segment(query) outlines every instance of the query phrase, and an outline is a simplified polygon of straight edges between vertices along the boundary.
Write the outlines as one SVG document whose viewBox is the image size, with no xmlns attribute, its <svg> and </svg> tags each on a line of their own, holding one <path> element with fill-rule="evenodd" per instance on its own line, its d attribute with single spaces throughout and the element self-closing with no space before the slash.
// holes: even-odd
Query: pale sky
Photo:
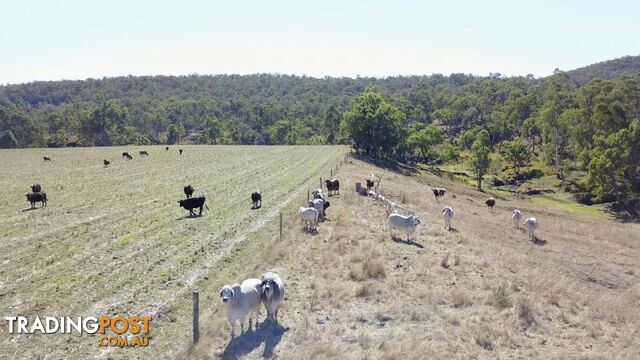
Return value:
<svg viewBox="0 0 640 360">
<path fill-rule="evenodd" d="M 369 0 L 356 1 L 324 0 L 313 1 L 275 0 L 180 1 L 144 0 L 0 0 L 0 84 L 45 80 L 98 78 L 126 75 L 154 75 L 278 73 L 315 76 L 382 76 L 462 72 L 484 75 L 497 71 L 508 75 L 548 75 L 556 68 L 566 70 L 617 57 L 640 54 L 640 1 L 542 0 L 447 1 Z"/>
</svg>

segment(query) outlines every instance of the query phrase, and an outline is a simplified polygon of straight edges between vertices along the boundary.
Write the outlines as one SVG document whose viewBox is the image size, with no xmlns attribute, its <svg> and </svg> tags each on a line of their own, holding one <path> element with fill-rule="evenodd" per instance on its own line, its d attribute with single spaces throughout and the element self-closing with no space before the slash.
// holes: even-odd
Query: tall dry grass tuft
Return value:
<svg viewBox="0 0 640 360">
<path fill-rule="evenodd" d="M 491 351 L 494 349 L 494 345 L 492 341 L 491 333 L 492 333 L 491 329 L 487 326 L 483 326 L 475 329 L 473 336 L 476 344 L 480 346 L 486 350 Z"/>
<path fill-rule="evenodd" d="M 380 259 L 380 255 L 370 249 L 363 255 L 355 255 L 351 257 L 349 269 L 349 278 L 354 281 L 363 281 L 371 279 L 381 279 L 386 277 L 386 272 L 383 261 Z"/>
<path fill-rule="evenodd" d="M 523 296 L 518 299 L 516 306 L 516 309 L 518 317 L 521 320 L 524 327 L 527 328 L 535 324 L 536 323 L 534 310 L 529 299 Z"/>
<path fill-rule="evenodd" d="M 452 306 L 456 308 L 472 305 L 472 301 L 468 293 L 464 289 L 460 288 L 456 288 L 450 292 L 449 301 Z"/>
<path fill-rule="evenodd" d="M 506 284 L 500 284 L 494 289 L 487 300 L 487 304 L 494 306 L 500 310 L 512 307 L 512 302 L 509 296 L 508 292 L 508 288 Z"/>
</svg>

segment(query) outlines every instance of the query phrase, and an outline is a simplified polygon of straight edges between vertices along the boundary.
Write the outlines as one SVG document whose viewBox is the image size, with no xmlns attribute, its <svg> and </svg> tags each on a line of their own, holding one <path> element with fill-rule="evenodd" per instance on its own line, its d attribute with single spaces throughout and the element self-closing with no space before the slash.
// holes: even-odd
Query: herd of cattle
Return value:
<svg viewBox="0 0 640 360">
<path fill-rule="evenodd" d="M 405 232 L 407 241 L 411 241 L 411 235 L 416 232 L 416 228 L 420 223 L 420 219 L 413 215 L 405 216 L 393 211 L 394 206 L 390 206 L 386 208 L 389 214 L 388 221 L 390 229 L 396 229 Z M 535 240 L 534 232 L 539 228 L 539 221 L 534 217 L 529 217 L 523 223 L 526 227 L 531 240 Z M 451 230 L 451 222 L 454 216 L 454 209 L 450 206 L 445 206 L 442 211 L 445 229 Z M 521 211 L 515 208 L 512 214 L 512 219 L 515 227 L 519 229 L 519 224 L 522 217 Z M 446 195 L 446 189 L 442 188 L 431 188 L 437 202 Z M 490 211 L 492 211 L 497 202 L 493 197 L 489 197 L 485 202 Z M 378 194 L 373 193 L 375 198 Z"/>
<path fill-rule="evenodd" d="M 325 198 L 322 187 L 313 190 L 311 194 L 313 198 L 309 200 L 308 207 L 300 207 L 298 211 L 298 218 L 303 222 L 305 230 L 309 230 L 313 232 L 317 231 L 318 222 L 324 220 L 326 216 L 326 209 L 330 206 L 330 202 Z M 339 194 L 340 182 L 336 179 L 332 179 L 330 180 L 325 180 L 325 184 L 327 188 L 327 195 L 329 196 Z"/>
<path fill-rule="evenodd" d="M 253 278 L 246 279 L 241 284 L 225 285 L 220 291 L 220 297 L 226 309 L 227 318 L 231 325 L 232 336 L 235 336 L 235 324 L 239 319 L 243 333 L 245 317 L 251 312 L 255 312 L 255 323 L 257 327 L 260 304 L 264 304 L 267 311 L 267 320 L 278 322 L 278 309 L 284 297 L 285 288 L 282 280 L 279 275 L 273 272 L 262 274 L 261 279 Z M 421 222 L 419 218 L 413 215 L 403 215 L 396 211 L 397 204 L 389 201 L 382 195 L 371 191 L 374 186 L 373 174 L 371 179 L 366 179 L 366 188 L 362 193 L 383 201 L 388 214 L 388 224 L 390 230 L 396 229 L 405 232 L 408 242 Z M 325 197 L 322 187 L 311 191 L 312 198 L 308 201 L 308 207 L 300 207 L 298 211 L 298 218 L 303 222 L 305 231 L 317 232 L 318 222 L 324 220 L 330 203 Z M 197 215 L 194 210 L 199 209 L 198 217 L 202 215 L 203 206 L 208 209 L 204 195 L 193 197 L 195 189 L 190 184 L 182 188 L 186 198 L 178 201 L 181 208 L 188 210 L 190 218 Z M 42 207 L 46 206 L 47 197 L 40 184 L 34 184 L 26 196 L 33 210 L 37 202 L 42 202 Z M 339 193 L 341 183 L 336 179 L 325 180 L 328 197 Z M 442 211 L 445 229 L 450 230 L 454 212 L 452 206 L 445 206 Z M 530 238 L 535 241 L 534 232 L 540 225 L 535 217 L 528 217 L 523 224 L 527 227 Z M 262 205 L 262 195 L 260 191 L 253 191 L 251 195 L 252 209 L 259 209 Z M 444 198 L 447 192 L 445 188 L 431 188 L 437 202 Z M 512 216 L 514 226 L 518 228 L 523 215 L 520 210 L 514 209 Z M 496 200 L 491 197 L 484 202 L 491 212 L 496 204 Z M 128 152 L 123 152 L 122 156 L 129 160 L 133 158 Z M 139 155 L 143 157 L 149 156 L 148 152 L 140 150 Z M 111 163 L 104 158 L 103 164 L 107 166 Z M 51 161 L 51 157 L 44 157 L 45 161 Z M 251 329 L 251 317 L 248 324 Z M 179 149 L 180 155 L 184 151 Z"/>
<path fill-rule="evenodd" d="M 128 152 L 122 152 L 122 157 L 126 159 L 127 160 L 133 160 L 133 156 Z M 148 157 L 149 155 L 150 154 L 146 151 L 142 150 L 138 152 L 141 157 Z M 103 163 L 106 167 L 110 165 L 110 161 L 104 158 Z M 179 150 L 179 154 L 182 155 L 183 151 L 184 150 L 180 148 Z M 164 150 L 169 151 L 170 147 L 166 146 Z"/>
<path fill-rule="evenodd" d="M 240 284 L 226 285 L 221 289 L 220 294 L 223 303 L 226 307 L 227 318 L 231 325 L 231 334 L 235 337 L 235 322 L 239 320 L 244 333 L 244 320 L 247 314 L 254 311 L 257 327 L 259 306 L 262 301 L 267 311 L 267 320 L 273 320 L 277 322 L 277 311 L 284 294 L 284 286 L 280 277 L 276 274 L 271 272 L 263 275 L 261 280 L 253 278 L 247 279 Z M 407 236 L 407 241 L 411 241 L 410 236 L 415 233 L 417 226 L 421 223 L 419 218 L 413 215 L 403 215 L 395 211 L 388 211 L 398 206 L 394 203 L 389 201 L 383 196 L 370 190 L 374 187 L 374 180 L 366 179 L 366 191 L 360 193 L 370 195 L 389 204 L 387 208 L 389 229 L 402 230 Z M 298 218 L 303 222 L 305 230 L 316 232 L 318 223 L 326 217 L 326 211 L 330 204 L 325 198 L 322 187 L 311 191 L 312 198 L 308 207 L 300 207 L 298 211 Z M 442 211 L 445 228 L 451 231 L 451 222 L 455 213 L 451 206 L 445 206 Z M 328 196 L 339 194 L 340 183 L 337 179 L 325 180 Z M 527 228 L 531 239 L 535 241 L 534 232 L 539 225 L 535 216 L 525 219 L 524 224 Z M 447 191 L 443 188 L 431 188 L 437 203 L 444 197 Z M 521 211 L 516 209 L 513 212 L 512 219 L 517 229 L 522 217 Z M 257 207 L 257 202 L 262 199 L 259 192 L 254 192 L 252 196 L 253 208 Z M 484 202 L 491 212 L 497 201 L 491 197 Z M 251 317 L 248 324 L 251 330 Z"/>
<path fill-rule="evenodd" d="M 122 152 L 122 157 L 128 160 L 133 160 L 133 156 L 127 152 Z M 147 151 L 141 150 L 143 151 L 139 151 L 139 155 L 142 157 L 148 157 L 149 153 Z M 110 165 L 112 163 L 108 160 L 103 158 L 103 163 L 105 167 Z M 52 157 L 44 156 L 43 159 L 45 162 L 50 161 L 48 162 L 52 161 Z M 182 155 L 184 150 L 180 148 L 179 150 L 179 154 Z M 164 150 L 169 151 L 170 147 L 166 146 Z"/>
</svg>

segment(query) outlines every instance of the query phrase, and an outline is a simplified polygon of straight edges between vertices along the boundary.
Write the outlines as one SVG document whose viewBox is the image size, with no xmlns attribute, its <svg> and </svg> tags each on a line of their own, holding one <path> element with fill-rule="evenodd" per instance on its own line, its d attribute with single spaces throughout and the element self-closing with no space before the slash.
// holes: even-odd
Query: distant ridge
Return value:
<svg viewBox="0 0 640 360">
<path fill-rule="evenodd" d="M 583 67 L 568 71 L 566 73 L 572 81 L 581 86 L 586 84 L 591 80 L 595 78 L 610 79 L 629 73 L 640 73 L 640 56 L 625 56 L 620 58 L 600 62 Z"/>
</svg>

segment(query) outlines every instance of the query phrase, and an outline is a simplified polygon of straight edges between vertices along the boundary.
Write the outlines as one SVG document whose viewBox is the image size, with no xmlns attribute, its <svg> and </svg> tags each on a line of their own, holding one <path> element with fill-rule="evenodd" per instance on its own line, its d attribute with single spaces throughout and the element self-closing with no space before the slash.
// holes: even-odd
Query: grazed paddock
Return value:
<svg viewBox="0 0 640 360">
<path fill-rule="evenodd" d="M 158 146 L 130 147 L 0 150 L 0 315 L 95 316 L 105 314 L 153 314 L 151 345 L 145 349 L 118 349 L 100 352 L 95 337 L 58 335 L 32 336 L 8 336 L 5 322 L 0 328 L 0 358 L 17 356 L 62 358 L 67 356 L 85 358 L 90 356 L 141 357 L 156 355 L 170 356 L 189 344 L 191 328 L 191 292 L 225 265 L 219 261 L 234 251 L 245 238 L 271 220 L 275 219 L 281 207 L 317 183 L 318 175 L 326 173 L 339 162 L 346 151 L 345 147 L 254 147 L 232 146 L 179 146 L 186 151 L 179 156 L 177 146 L 168 151 Z M 195 195 L 206 194 L 208 207 L 202 218 L 186 218 L 188 212 L 178 206 L 177 200 L 184 198 L 183 185 L 194 185 Z M 41 184 L 49 199 L 48 207 L 32 210 L 24 195 L 34 183 Z M 251 211 L 250 193 L 256 189 L 262 190 L 263 208 Z M 133 160 L 125 160 L 121 154 L 126 151 L 133 155 Z M 149 157 L 138 156 L 140 150 L 149 151 Z M 44 163 L 42 155 L 50 156 L 53 161 Z M 111 161 L 109 166 L 103 165 L 103 158 Z"/>
<path fill-rule="evenodd" d="M 615 222 L 604 214 L 597 216 L 576 213 L 523 200 L 495 196 L 498 204 L 490 212 L 484 202 L 489 195 L 430 175 L 406 176 L 391 172 L 384 173 L 379 191 L 422 219 L 415 236 L 416 243 L 405 244 L 403 234 L 395 232 L 395 241 L 388 231 L 385 211 L 374 199 L 356 195 L 352 190 L 354 181 L 362 182 L 374 172 L 382 175 L 382 170 L 357 160 L 339 170 L 339 177 L 344 186 L 340 196 L 332 197 L 327 221 L 321 224 L 317 235 L 303 234 L 300 222 L 290 222 L 283 242 L 275 237 L 247 244 L 230 259 L 226 267 L 202 285 L 210 304 L 203 316 L 204 335 L 200 345 L 179 355 L 183 358 L 259 358 L 272 355 L 285 359 L 542 358 L 546 359 L 595 358 L 634 359 L 640 352 L 640 270 L 640 225 Z M 281 326 L 260 325 L 258 330 L 230 339 L 230 328 L 216 294 L 222 284 L 262 273 L 267 270 L 279 271 L 285 281 L 288 295 L 279 314 Z M 519 208 L 525 216 L 536 216 L 542 225 L 536 235 L 546 245 L 531 245 L 525 229 L 516 230 L 511 220 L 512 208 Z M 451 231 L 445 230 L 441 210 L 449 205 L 456 209 Z M 432 186 L 446 186 L 448 194 L 437 204 L 431 191 Z M 255 262 L 240 262 L 258 251 L 263 255 Z"/>
</svg>

